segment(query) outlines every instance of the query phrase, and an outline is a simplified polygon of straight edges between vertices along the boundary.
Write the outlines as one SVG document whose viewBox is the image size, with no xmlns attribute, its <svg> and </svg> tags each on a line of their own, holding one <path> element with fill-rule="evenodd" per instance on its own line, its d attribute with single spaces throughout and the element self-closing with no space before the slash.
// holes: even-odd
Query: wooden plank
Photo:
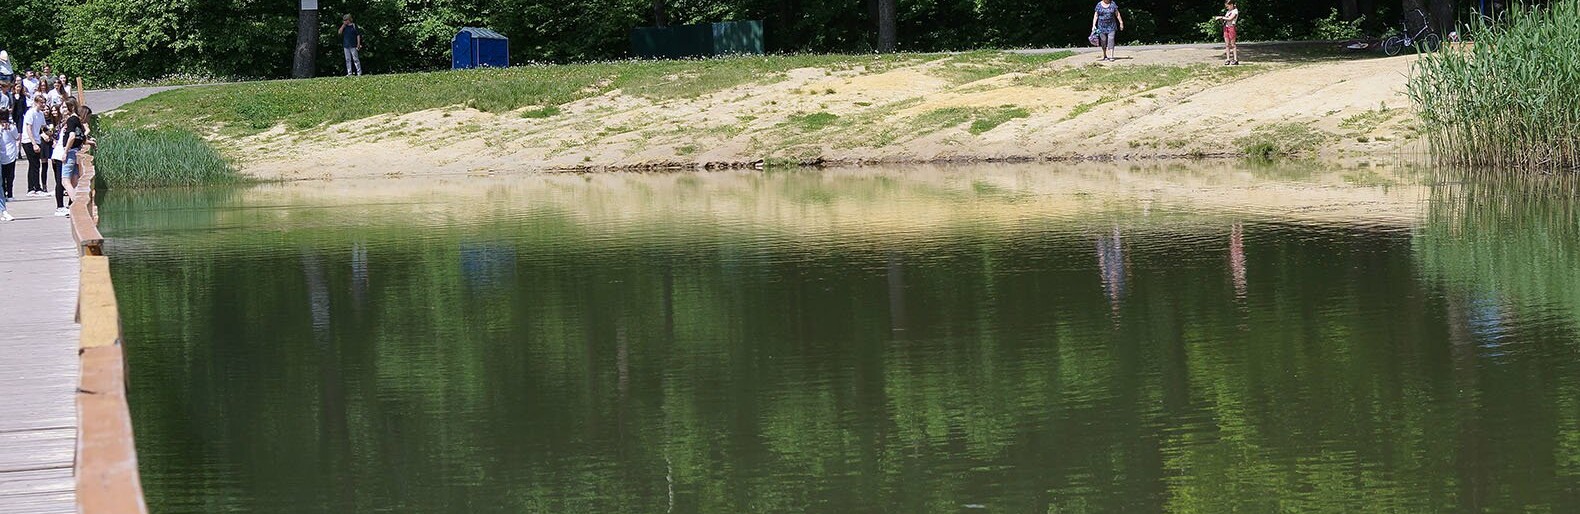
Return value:
<svg viewBox="0 0 1580 514">
<path fill-rule="evenodd" d="M 118 307 L 110 275 L 108 257 L 96 255 L 83 255 L 81 259 L 81 291 L 79 297 L 81 327 L 80 348 L 87 348 L 114 345 L 119 342 L 120 332 L 120 321 L 118 315 Z"/>
<path fill-rule="evenodd" d="M 50 469 L 19 471 L 6 474 L 0 477 L 0 505 L 5 505 L 9 497 L 18 497 L 54 493 L 69 493 L 75 486 L 75 477 L 72 469 L 68 467 Z"/>
<path fill-rule="evenodd" d="M 78 327 L 74 321 L 80 270 L 70 219 L 53 216 L 54 198 L 21 197 L 9 202 L 7 207 L 18 220 L 0 225 L 0 275 L 5 291 L 7 329 L 0 332 L 0 513 L 76 513 L 74 467 L 77 426 L 76 389 L 79 380 Z"/>
<path fill-rule="evenodd" d="M 17 431 L 0 433 L 0 484 L 13 478 L 9 473 L 45 469 L 71 469 L 59 465 L 74 460 L 77 433 L 75 427 L 69 426 L 61 428 Z"/>
<path fill-rule="evenodd" d="M 119 345 L 83 348 L 83 380 L 78 400 L 81 428 L 77 449 L 77 498 L 79 507 L 84 514 L 109 513 L 147 513 L 141 491 L 130 416 L 125 399 L 124 363 Z"/>
<path fill-rule="evenodd" d="M 71 205 L 73 235 L 83 255 L 102 255 L 103 237 L 98 229 L 92 213 L 85 202 L 79 201 Z"/>
</svg>

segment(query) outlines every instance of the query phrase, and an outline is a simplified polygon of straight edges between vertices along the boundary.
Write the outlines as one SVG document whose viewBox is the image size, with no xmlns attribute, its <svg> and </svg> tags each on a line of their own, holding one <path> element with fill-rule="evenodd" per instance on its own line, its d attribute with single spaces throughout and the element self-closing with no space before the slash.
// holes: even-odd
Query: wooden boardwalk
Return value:
<svg viewBox="0 0 1580 514">
<path fill-rule="evenodd" d="M 69 218 L 53 216 L 54 199 L 25 197 L 25 163 L 20 163 L 13 199 L 7 207 L 17 220 L 0 223 L 0 513 L 77 513 L 74 472 L 78 426 L 76 395 L 79 379 L 77 306 L 80 266 Z"/>
</svg>

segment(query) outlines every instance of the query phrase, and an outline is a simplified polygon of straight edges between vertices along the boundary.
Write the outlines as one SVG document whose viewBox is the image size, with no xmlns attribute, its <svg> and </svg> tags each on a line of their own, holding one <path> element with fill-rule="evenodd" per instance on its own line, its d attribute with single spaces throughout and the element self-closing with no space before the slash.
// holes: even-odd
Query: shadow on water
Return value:
<svg viewBox="0 0 1580 514">
<path fill-rule="evenodd" d="M 622 174 L 265 186 L 192 198 L 111 199 L 104 207 L 128 342 L 134 416 L 149 503 L 160 512 L 265 511 L 295 512 L 956 512 L 980 507 L 999 512 L 1576 510 L 1570 489 L 1580 473 L 1580 368 L 1573 358 L 1580 282 L 1571 182 L 1446 180 L 1409 169 L 1281 170 L 1211 162 L 1195 169 L 1102 165 L 652 175 Z"/>
</svg>

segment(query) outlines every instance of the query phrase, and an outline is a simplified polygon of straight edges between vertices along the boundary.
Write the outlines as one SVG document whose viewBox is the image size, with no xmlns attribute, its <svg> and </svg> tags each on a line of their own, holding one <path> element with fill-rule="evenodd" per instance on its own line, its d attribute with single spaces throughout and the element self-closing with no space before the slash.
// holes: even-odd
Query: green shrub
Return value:
<svg viewBox="0 0 1580 514">
<path fill-rule="evenodd" d="M 94 154 L 97 180 L 109 188 L 129 188 L 208 185 L 239 182 L 240 178 L 233 166 L 210 144 L 191 132 L 172 128 L 150 129 L 129 129 L 104 126 L 95 131 L 98 147 Z"/>
<path fill-rule="evenodd" d="M 1543 8 L 1525 8 L 1517 5 L 1495 27 L 1473 22 L 1467 35 L 1476 43 L 1421 57 L 1408 83 L 1408 93 L 1415 106 L 1434 155 L 1447 161 L 1473 165 L 1504 167 L 1580 168 L 1580 68 L 1575 48 L 1580 48 L 1580 0 L 1558 0 Z"/>
<path fill-rule="evenodd" d="M 1363 34 L 1361 26 L 1366 17 L 1361 16 L 1354 20 L 1348 21 L 1343 20 L 1338 10 L 1332 8 L 1328 17 L 1314 21 L 1310 39 L 1319 40 L 1348 40 L 1361 38 Z"/>
</svg>

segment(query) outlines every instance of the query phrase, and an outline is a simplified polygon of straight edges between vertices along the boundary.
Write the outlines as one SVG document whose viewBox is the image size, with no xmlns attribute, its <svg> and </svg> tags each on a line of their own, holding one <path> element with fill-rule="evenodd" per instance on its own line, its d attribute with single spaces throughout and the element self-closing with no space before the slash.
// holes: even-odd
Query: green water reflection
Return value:
<svg viewBox="0 0 1580 514">
<path fill-rule="evenodd" d="M 267 186 L 246 190 L 109 195 L 103 208 L 128 345 L 134 413 L 145 489 L 155 512 L 1311 512 L 1574 511 L 1580 508 L 1580 224 L 1568 179 L 1478 180 L 1390 170 L 1269 173 L 1262 169 L 1007 168 L 462 179 L 434 184 L 343 183 Z"/>
</svg>

